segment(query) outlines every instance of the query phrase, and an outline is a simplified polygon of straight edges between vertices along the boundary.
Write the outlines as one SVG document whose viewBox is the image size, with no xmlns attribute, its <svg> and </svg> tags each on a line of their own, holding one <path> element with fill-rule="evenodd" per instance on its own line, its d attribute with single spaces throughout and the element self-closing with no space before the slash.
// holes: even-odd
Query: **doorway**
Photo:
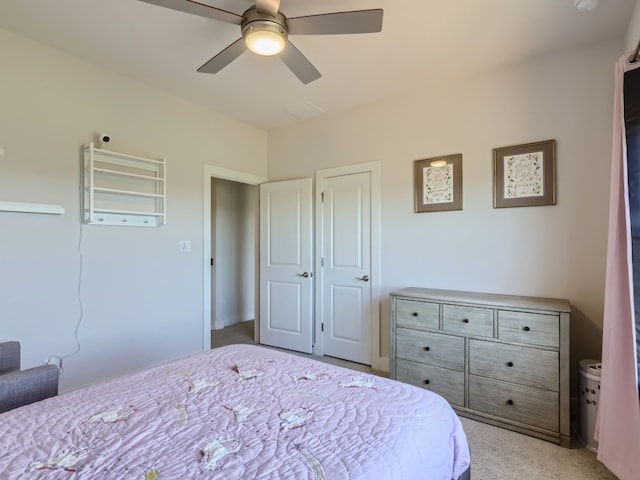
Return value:
<svg viewBox="0 0 640 480">
<path fill-rule="evenodd" d="M 211 271 L 211 328 L 213 337 L 216 331 L 234 326 L 240 326 L 240 331 L 247 331 L 247 323 L 254 324 L 256 307 L 254 289 L 257 274 L 256 265 L 258 190 L 257 186 L 219 178 L 211 178 L 211 257 L 210 261 Z M 251 327 L 251 338 L 253 338 L 253 327 Z M 212 345 L 217 343 L 212 339 Z"/>
<path fill-rule="evenodd" d="M 258 232 L 257 197 L 257 185 L 265 182 L 266 178 L 241 172 L 204 164 L 203 187 L 203 209 L 204 213 L 203 220 L 204 227 L 203 244 L 203 350 L 209 350 L 211 346 L 211 337 L 215 332 L 214 328 L 223 327 L 226 319 L 216 323 L 216 311 L 221 300 L 216 293 L 216 283 L 227 283 L 227 278 L 220 282 L 215 281 L 222 276 L 215 274 L 217 263 L 225 255 L 214 256 L 215 252 L 216 239 L 213 228 L 217 224 L 213 220 L 216 210 L 213 202 L 216 198 L 214 183 L 218 186 L 224 181 L 229 181 L 230 185 L 226 185 L 222 188 L 232 192 L 226 192 L 226 196 L 231 198 L 235 195 L 242 196 L 238 193 L 232 193 L 234 184 L 245 186 L 252 186 L 256 193 L 254 230 L 256 237 Z M 257 305 L 257 293 L 258 289 L 257 274 L 257 239 L 255 239 L 253 247 L 253 269 L 254 273 L 250 279 L 248 287 L 244 290 L 246 299 L 246 295 L 253 295 L 253 306 Z M 256 326 L 259 322 L 259 313 L 256 308 L 254 317 Z M 220 311 L 223 316 L 233 309 L 226 309 L 226 305 Z M 233 319 L 233 315 L 239 315 L 234 318 L 241 318 L 244 314 L 229 314 L 229 319 Z M 259 335 L 254 328 L 254 337 L 257 342 Z M 234 300 L 233 304 L 242 303 Z"/>
</svg>

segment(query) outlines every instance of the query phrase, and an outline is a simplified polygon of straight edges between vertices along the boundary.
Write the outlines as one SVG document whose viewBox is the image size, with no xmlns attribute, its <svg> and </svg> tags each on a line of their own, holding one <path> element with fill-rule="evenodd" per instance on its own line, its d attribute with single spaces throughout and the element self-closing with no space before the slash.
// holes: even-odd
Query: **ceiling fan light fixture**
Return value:
<svg viewBox="0 0 640 480">
<path fill-rule="evenodd" d="M 321 78 L 321 74 L 307 58 L 288 39 L 289 32 L 295 35 L 319 35 L 375 33 L 382 31 L 383 10 L 380 8 L 316 14 L 287 19 L 279 10 L 281 0 L 252 0 L 253 4 L 240 15 L 195 0 L 139 0 L 149 3 L 190 14 L 240 26 L 242 36 L 220 51 L 196 70 L 201 73 L 216 74 L 248 50 L 258 55 L 271 56 L 281 54 L 280 58 L 285 65 L 304 85 Z"/>
<path fill-rule="evenodd" d="M 272 22 L 266 21 L 258 21 L 249 24 L 243 28 L 243 35 L 247 48 L 254 53 L 263 56 L 271 56 L 276 55 L 284 49 L 286 42 L 286 32 L 278 25 Z"/>
</svg>

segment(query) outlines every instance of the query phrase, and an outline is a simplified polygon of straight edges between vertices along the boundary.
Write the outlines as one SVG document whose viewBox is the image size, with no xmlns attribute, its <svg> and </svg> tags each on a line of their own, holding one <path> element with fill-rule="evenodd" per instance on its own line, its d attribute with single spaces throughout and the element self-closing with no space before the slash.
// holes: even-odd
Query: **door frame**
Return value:
<svg viewBox="0 0 640 480">
<path fill-rule="evenodd" d="M 217 178 L 252 185 L 258 185 L 267 181 L 267 178 L 230 169 L 204 164 L 203 187 L 203 298 L 203 351 L 211 350 L 211 267 L 210 263 L 212 242 L 211 233 L 211 178 Z M 259 279 L 259 233 L 256 237 L 256 274 L 255 285 L 256 305 L 258 305 Z M 256 308 L 254 331 L 255 338 L 259 339 L 259 308 Z"/>
<path fill-rule="evenodd" d="M 369 172 L 371 176 L 371 269 L 370 277 L 371 293 L 371 336 L 372 368 L 378 370 L 388 369 L 389 359 L 380 358 L 380 289 L 381 283 L 380 270 L 380 161 L 363 163 L 331 168 L 316 170 L 315 177 L 315 269 L 316 274 L 315 285 L 315 339 L 313 351 L 314 355 L 323 355 L 323 333 L 321 329 L 322 310 L 323 306 L 322 297 L 323 293 L 322 244 L 323 227 L 322 229 L 323 209 L 322 195 L 324 179 L 330 177 Z"/>
</svg>

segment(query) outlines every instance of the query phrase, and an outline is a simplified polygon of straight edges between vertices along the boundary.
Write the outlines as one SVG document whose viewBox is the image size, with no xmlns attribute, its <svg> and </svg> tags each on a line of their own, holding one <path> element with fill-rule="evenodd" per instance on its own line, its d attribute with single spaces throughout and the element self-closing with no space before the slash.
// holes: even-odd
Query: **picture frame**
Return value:
<svg viewBox="0 0 640 480">
<path fill-rule="evenodd" d="M 556 156 L 555 139 L 493 149 L 493 184 L 494 190 L 493 207 L 497 208 L 546 205 L 556 205 Z"/>
<path fill-rule="evenodd" d="M 462 153 L 418 160 L 414 161 L 414 213 L 462 210 Z"/>
</svg>

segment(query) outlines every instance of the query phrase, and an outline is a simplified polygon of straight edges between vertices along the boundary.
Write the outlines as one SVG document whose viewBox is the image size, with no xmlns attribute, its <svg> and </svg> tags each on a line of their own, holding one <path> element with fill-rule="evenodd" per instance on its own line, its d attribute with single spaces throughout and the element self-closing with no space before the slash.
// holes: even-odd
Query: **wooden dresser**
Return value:
<svg viewBox="0 0 640 480">
<path fill-rule="evenodd" d="M 569 340 L 570 306 L 567 300 L 418 288 L 406 288 L 391 293 L 391 378 L 431 390 L 445 397 L 460 415 L 551 441 L 566 447 L 570 446 L 569 367 Z"/>
</svg>

